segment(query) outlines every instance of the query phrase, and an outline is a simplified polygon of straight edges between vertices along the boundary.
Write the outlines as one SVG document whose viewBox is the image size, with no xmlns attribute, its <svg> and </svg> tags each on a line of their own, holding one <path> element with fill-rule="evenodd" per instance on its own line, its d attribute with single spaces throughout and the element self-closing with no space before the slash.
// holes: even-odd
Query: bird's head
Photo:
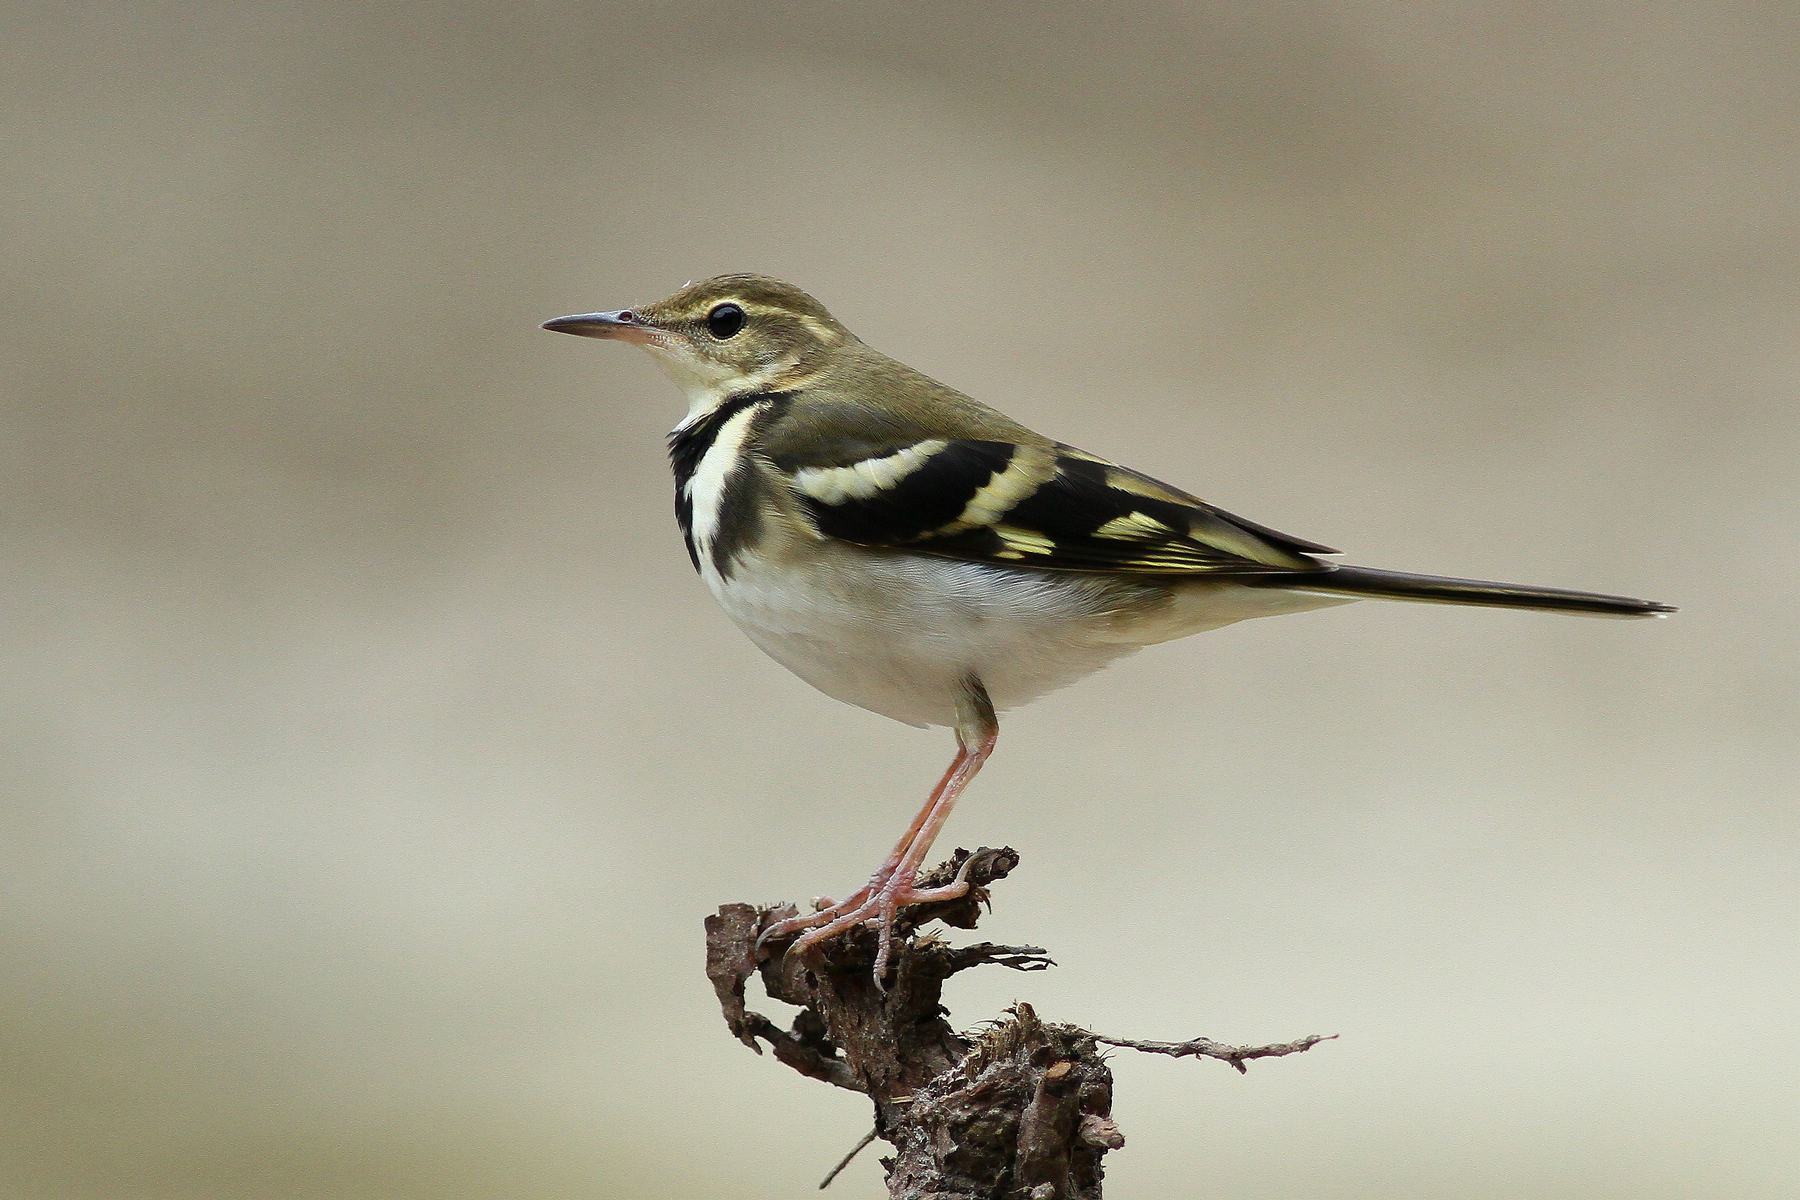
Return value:
<svg viewBox="0 0 1800 1200">
<path fill-rule="evenodd" d="M 834 349 L 857 340 L 815 299 L 795 286 L 758 274 L 733 274 L 690 283 L 666 298 L 635 308 L 560 317 L 542 324 L 548 330 L 630 343 L 647 349 L 662 370 L 687 394 L 693 409 L 710 408 L 728 395 L 790 389 L 827 366 Z"/>
</svg>

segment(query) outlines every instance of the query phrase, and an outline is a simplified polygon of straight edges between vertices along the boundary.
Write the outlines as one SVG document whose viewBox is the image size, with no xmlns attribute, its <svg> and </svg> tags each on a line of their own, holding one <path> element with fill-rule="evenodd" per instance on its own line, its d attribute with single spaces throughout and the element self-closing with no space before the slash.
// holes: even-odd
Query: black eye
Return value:
<svg viewBox="0 0 1800 1200">
<path fill-rule="evenodd" d="M 739 332 L 745 323 L 745 314 L 738 305 L 729 302 L 719 304 L 712 308 L 708 314 L 706 320 L 709 331 L 716 338 L 722 340 L 730 338 Z"/>
</svg>

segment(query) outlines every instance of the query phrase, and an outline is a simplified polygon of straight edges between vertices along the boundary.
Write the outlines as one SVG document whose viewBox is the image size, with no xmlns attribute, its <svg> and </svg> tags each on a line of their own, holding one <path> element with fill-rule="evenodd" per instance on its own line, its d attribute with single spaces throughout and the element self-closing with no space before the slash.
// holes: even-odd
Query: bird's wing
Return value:
<svg viewBox="0 0 1800 1200">
<path fill-rule="evenodd" d="M 1147 476 L 1065 445 L 930 437 L 889 445 L 822 443 L 784 448 L 770 460 L 790 481 L 805 510 L 823 535 L 866 546 L 894 548 L 966 560 L 1079 571 L 1173 574 L 1236 574 L 1318 570 L 1325 565 L 1308 556 L 1336 551 L 1248 522 Z"/>
</svg>

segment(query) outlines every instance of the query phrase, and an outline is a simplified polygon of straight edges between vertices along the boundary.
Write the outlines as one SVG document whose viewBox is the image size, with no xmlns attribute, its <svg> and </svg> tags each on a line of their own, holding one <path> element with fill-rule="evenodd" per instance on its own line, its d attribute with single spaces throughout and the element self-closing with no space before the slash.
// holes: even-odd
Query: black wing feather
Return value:
<svg viewBox="0 0 1800 1200">
<path fill-rule="evenodd" d="M 879 488 L 826 491 L 826 498 L 801 490 L 802 503 L 822 534 L 867 546 L 896 548 L 960 559 L 1061 570 L 1169 574 L 1261 574 L 1319 570 L 1325 566 L 1309 556 L 1334 550 L 1238 518 L 1151 478 L 1066 446 L 1030 447 L 1007 442 L 965 439 L 941 441 L 916 465 Z M 969 507 L 991 484 L 1000 497 Z M 835 469 L 853 469 L 839 457 Z"/>
</svg>

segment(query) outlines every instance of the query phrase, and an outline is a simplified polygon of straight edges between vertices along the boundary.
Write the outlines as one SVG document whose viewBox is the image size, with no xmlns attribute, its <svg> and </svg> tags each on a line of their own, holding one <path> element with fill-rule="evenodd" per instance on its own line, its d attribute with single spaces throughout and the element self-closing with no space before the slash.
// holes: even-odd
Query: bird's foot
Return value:
<svg viewBox="0 0 1800 1200">
<path fill-rule="evenodd" d="M 767 927 L 756 940 L 759 950 L 765 943 L 797 935 L 784 953 L 804 953 L 826 941 L 864 923 L 876 928 L 878 948 L 873 970 L 877 987 L 883 986 L 891 951 L 894 925 L 901 908 L 958 899 L 969 893 L 968 877 L 970 860 L 965 860 L 955 879 L 948 884 L 927 888 L 916 888 L 916 867 L 906 871 L 898 867 L 877 872 L 866 885 L 842 901 L 830 903 L 811 914 L 789 918 Z"/>
</svg>

